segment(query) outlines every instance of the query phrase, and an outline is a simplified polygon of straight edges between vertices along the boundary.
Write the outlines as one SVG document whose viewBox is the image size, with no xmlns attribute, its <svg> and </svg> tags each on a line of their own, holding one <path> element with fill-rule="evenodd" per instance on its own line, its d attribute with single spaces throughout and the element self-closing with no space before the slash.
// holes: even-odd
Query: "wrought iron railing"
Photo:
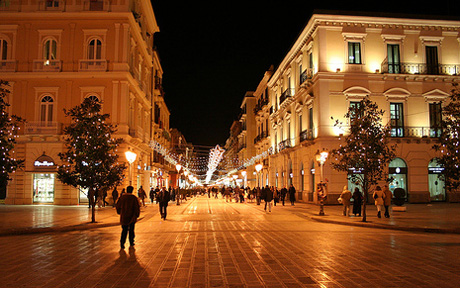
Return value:
<svg viewBox="0 0 460 288">
<path fill-rule="evenodd" d="M 287 89 L 281 94 L 280 99 L 280 105 L 288 98 L 293 96 L 294 94 L 294 88 L 289 88 Z"/>
<path fill-rule="evenodd" d="M 437 64 L 431 65 L 423 63 L 407 63 L 403 62 L 399 63 L 389 63 L 386 59 L 381 65 L 381 69 L 382 73 L 399 74 L 412 74 L 435 75 L 460 75 L 460 64 Z"/>
</svg>

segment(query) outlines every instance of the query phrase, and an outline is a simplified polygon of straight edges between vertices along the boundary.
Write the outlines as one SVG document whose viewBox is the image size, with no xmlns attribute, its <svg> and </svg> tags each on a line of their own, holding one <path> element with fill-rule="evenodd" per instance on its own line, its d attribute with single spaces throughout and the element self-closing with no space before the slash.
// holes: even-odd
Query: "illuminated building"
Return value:
<svg viewBox="0 0 460 288">
<path fill-rule="evenodd" d="M 56 165 L 61 163 L 58 154 L 63 148 L 63 126 L 70 124 L 70 119 L 65 117 L 63 110 L 78 106 L 86 96 L 101 100 L 103 112 L 110 114 L 110 121 L 117 126 L 118 133 L 113 137 L 121 137 L 126 141 L 118 149 L 119 161 L 127 161 L 123 153 L 129 149 L 138 155 L 132 166 L 132 179 L 125 178 L 124 188 L 131 182 L 136 192 L 141 184 L 148 192 L 148 187 L 160 178 L 162 184 L 167 185 L 168 174 L 171 168 L 154 154 L 147 144 L 153 139 L 169 147 L 169 112 L 163 100 L 162 71 L 158 55 L 153 46 L 155 33 L 159 31 L 150 1 L 92 0 L 65 1 L 61 0 L 30 1 L 10 0 L 0 2 L 0 42 L 2 46 L 0 61 L 0 78 L 11 82 L 10 95 L 11 113 L 27 119 L 15 149 L 17 158 L 26 160 L 25 169 L 17 171 L 8 185 L 6 204 L 50 203 L 67 205 L 87 202 L 84 192 L 64 185 L 56 179 Z"/>
<path fill-rule="evenodd" d="M 303 201 L 316 202 L 315 184 L 319 182 L 315 153 L 326 149 L 330 151 L 339 145 L 338 136 L 347 132 L 334 127 L 332 117 L 346 123 L 344 115 L 349 107 L 367 96 L 385 111 L 384 122 L 390 122 L 392 130 L 392 142 L 397 144 L 396 157 L 390 164 L 388 173 L 396 179 L 389 188 L 403 187 L 408 193 L 408 201 L 412 203 L 424 203 L 432 201 L 459 201 L 458 194 L 445 192 L 441 181 L 435 175 L 443 170 L 435 164 L 436 153 L 432 148 L 440 134 L 439 124 L 441 109 L 439 102 L 445 100 L 452 88 L 452 81 L 460 81 L 460 21 L 449 20 L 346 15 L 314 14 L 278 67 L 268 81 L 270 144 L 273 153 L 270 157 L 270 184 L 281 188 L 293 183 Z M 334 204 L 343 186 L 347 184 L 346 174 L 332 170 L 329 158 L 324 167 L 324 178 L 328 180 L 329 202 Z M 349 189 L 354 185 L 348 183 Z"/>
</svg>

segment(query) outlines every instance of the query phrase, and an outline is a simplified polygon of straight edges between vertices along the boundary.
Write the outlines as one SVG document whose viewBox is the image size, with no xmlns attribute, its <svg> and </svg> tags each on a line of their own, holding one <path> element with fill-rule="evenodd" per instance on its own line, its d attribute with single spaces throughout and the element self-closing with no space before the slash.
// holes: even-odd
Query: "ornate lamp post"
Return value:
<svg viewBox="0 0 460 288">
<path fill-rule="evenodd" d="M 326 161 L 328 156 L 328 152 L 324 149 L 323 150 L 320 154 L 319 150 L 316 152 L 315 157 L 317 162 L 320 166 L 320 182 L 317 189 L 318 197 L 320 201 L 320 210 L 319 214 L 320 216 L 324 216 L 324 199 L 325 199 L 327 195 L 325 189 L 326 189 L 324 184 L 323 183 L 323 166 Z"/>
<path fill-rule="evenodd" d="M 260 162 L 259 164 L 255 165 L 255 169 L 257 172 L 257 184 L 259 188 L 260 186 L 260 176 L 259 172 L 262 170 L 263 166 Z"/>
<path fill-rule="evenodd" d="M 131 187 L 132 183 L 132 162 L 133 164 L 137 157 L 137 154 L 129 150 L 125 152 L 125 156 L 129 164 L 129 184 Z"/>
</svg>

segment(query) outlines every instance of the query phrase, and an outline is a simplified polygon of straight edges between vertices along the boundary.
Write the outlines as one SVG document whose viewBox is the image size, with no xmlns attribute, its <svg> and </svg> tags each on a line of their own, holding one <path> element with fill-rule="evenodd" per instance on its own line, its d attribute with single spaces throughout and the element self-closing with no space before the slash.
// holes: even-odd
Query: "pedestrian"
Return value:
<svg viewBox="0 0 460 288">
<path fill-rule="evenodd" d="M 119 193 L 118 195 L 117 187 L 114 187 L 113 192 L 112 190 L 113 206 L 114 208 L 116 205 L 116 204 L 118 197 Z"/>
<path fill-rule="evenodd" d="M 260 205 L 261 201 L 261 195 L 262 193 L 260 187 L 256 187 L 254 188 L 255 192 L 254 193 L 256 197 L 256 201 L 257 205 Z"/>
<path fill-rule="evenodd" d="M 353 213 L 355 217 L 357 213 L 358 215 L 359 213 L 359 217 L 361 217 L 361 209 L 363 198 L 363 196 L 358 187 L 355 187 L 355 189 L 352 197 L 354 201 L 353 202 Z"/>
<path fill-rule="evenodd" d="M 157 194 L 157 202 L 159 203 L 159 207 L 160 213 L 162 219 L 166 220 L 167 213 L 167 209 L 168 203 L 170 200 L 170 196 L 169 192 L 164 188 L 166 187 L 162 187 L 161 191 Z"/>
<path fill-rule="evenodd" d="M 390 205 L 391 207 L 391 202 L 393 197 L 392 193 L 389 189 L 388 185 L 385 185 L 384 189 L 383 191 L 385 195 L 384 202 L 385 212 L 384 214 L 386 218 L 390 218 L 389 209 Z"/>
<path fill-rule="evenodd" d="M 270 186 L 266 185 L 262 192 L 264 201 L 265 201 L 265 206 L 264 210 L 266 211 L 268 205 L 269 212 L 271 212 L 271 208 L 273 199 L 273 191 L 268 187 Z"/>
<path fill-rule="evenodd" d="M 95 191 L 95 195 L 96 203 L 98 206 L 98 208 L 101 208 L 102 206 L 102 198 L 101 191 L 98 190 L 100 189 L 96 189 Z"/>
<path fill-rule="evenodd" d="M 140 206 L 138 198 L 132 193 L 134 189 L 132 186 L 128 186 L 125 193 L 123 193 L 118 201 L 116 206 L 117 212 L 120 216 L 120 223 L 122 227 L 122 230 L 120 242 L 121 249 L 125 248 L 124 244 L 125 244 L 128 232 L 129 232 L 129 238 L 130 246 L 132 247 L 136 244 L 134 243 L 135 237 L 135 224 L 140 214 Z"/>
<path fill-rule="evenodd" d="M 155 199 L 155 190 L 153 188 L 152 186 L 149 192 L 149 197 L 151 201 L 151 204 L 153 204 Z"/>
<path fill-rule="evenodd" d="M 141 185 L 140 188 L 138 190 L 138 196 L 141 200 L 142 202 L 142 204 L 145 208 L 145 202 L 146 194 L 143 188 L 142 187 Z"/>
<path fill-rule="evenodd" d="M 109 204 L 106 200 L 107 195 L 108 197 L 107 189 L 104 189 L 103 192 L 103 198 L 102 196 L 103 203 L 103 207 L 105 207 L 106 205 L 110 205 Z"/>
<path fill-rule="evenodd" d="M 343 190 L 340 196 L 342 202 L 343 208 L 343 216 L 349 216 L 350 204 L 350 200 L 352 196 L 351 192 L 346 185 L 343 188 Z"/>
<path fill-rule="evenodd" d="M 381 214 L 382 206 L 384 205 L 384 201 L 385 195 L 380 186 L 377 186 L 376 189 L 373 194 L 373 197 L 375 201 L 375 205 L 377 208 L 378 214 L 377 212 L 377 217 L 380 218 L 381 218 Z"/>
<path fill-rule="evenodd" d="M 285 199 L 288 191 L 287 191 L 286 187 L 283 187 L 280 192 L 281 200 L 283 207 L 285 204 Z"/>
<path fill-rule="evenodd" d="M 292 206 L 293 206 L 296 199 L 295 197 L 296 191 L 293 185 L 294 184 L 291 184 L 288 193 L 289 191 L 289 198 Z"/>
<path fill-rule="evenodd" d="M 278 189 L 277 189 L 273 186 L 272 185 L 271 189 L 273 193 L 274 202 L 274 206 L 276 206 L 276 205 L 279 201 L 279 193 Z"/>
</svg>

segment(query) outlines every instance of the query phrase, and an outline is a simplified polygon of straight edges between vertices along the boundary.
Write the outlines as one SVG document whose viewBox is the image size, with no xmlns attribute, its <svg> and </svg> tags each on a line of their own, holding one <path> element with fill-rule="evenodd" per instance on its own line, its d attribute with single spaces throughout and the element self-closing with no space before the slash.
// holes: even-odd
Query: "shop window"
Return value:
<svg viewBox="0 0 460 288">
<path fill-rule="evenodd" d="M 436 159 L 432 159 L 434 160 L 431 160 L 428 166 L 428 179 L 430 196 L 430 200 L 433 201 L 446 201 L 445 183 L 443 179 L 438 176 L 442 175 L 444 172 L 444 167 L 443 167 L 439 164 L 438 164 Z"/>
<path fill-rule="evenodd" d="M 397 188 L 401 188 L 405 190 L 406 192 L 406 197 L 408 196 L 407 181 L 407 166 L 404 160 L 400 158 L 395 158 L 390 162 L 389 167 L 389 177 L 393 180 L 390 184 L 390 190 L 393 191 Z"/>
<path fill-rule="evenodd" d="M 40 174 L 33 174 L 33 203 L 50 203 L 54 202 L 54 186 L 55 174 L 49 173 L 51 174 L 38 173 Z"/>
</svg>

